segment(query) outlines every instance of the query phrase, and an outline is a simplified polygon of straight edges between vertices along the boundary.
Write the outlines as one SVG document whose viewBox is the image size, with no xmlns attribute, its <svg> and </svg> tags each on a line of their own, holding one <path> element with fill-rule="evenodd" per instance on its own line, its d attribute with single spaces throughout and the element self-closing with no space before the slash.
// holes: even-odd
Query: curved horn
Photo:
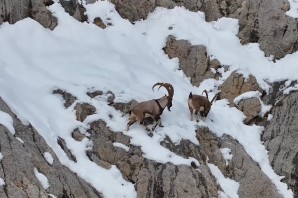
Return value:
<svg viewBox="0 0 298 198">
<path fill-rule="evenodd" d="M 158 89 L 162 86 L 166 88 L 168 92 L 168 98 L 171 99 L 173 98 L 174 93 L 174 89 L 172 85 L 168 83 L 157 83 L 153 85 L 152 90 L 153 90 L 155 86 L 159 85 L 159 88 Z"/>
<path fill-rule="evenodd" d="M 164 85 L 164 83 L 157 83 L 152 86 L 152 90 L 154 91 L 154 87 L 158 85 L 159 85 L 158 91 L 162 85 L 163 87 Z"/>
<path fill-rule="evenodd" d="M 216 100 L 219 94 L 219 91 L 218 94 L 217 92 L 211 101 L 212 104 L 214 100 Z"/>
<path fill-rule="evenodd" d="M 202 93 L 202 94 L 205 93 L 208 100 L 208 94 L 206 90 L 206 88 Z"/>
</svg>

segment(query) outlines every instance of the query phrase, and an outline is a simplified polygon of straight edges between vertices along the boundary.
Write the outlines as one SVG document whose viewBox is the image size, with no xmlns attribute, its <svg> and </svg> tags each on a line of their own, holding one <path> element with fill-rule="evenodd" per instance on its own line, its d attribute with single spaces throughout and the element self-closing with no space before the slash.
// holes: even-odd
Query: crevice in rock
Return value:
<svg viewBox="0 0 298 198">
<path fill-rule="evenodd" d="M 284 30 L 283 33 L 283 37 L 284 37 L 288 29 L 288 25 L 286 25 Z"/>
<path fill-rule="evenodd" d="M 33 11 L 32 0 L 29 0 L 28 9 L 28 17 L 32 18 L 33 20 Z"/>
<path fill-rule="evenodd" d="M 44 3 L 44 5 L 48 7 L 49 6 L 53 5 L 54 3 L 54 1 L 52 0 L 46 0 Z"/>
<path fill-rule="evenodd" d="M 61 148 L 66 153 L 69 158 L 75 162 L 77 162 L 76 158 L 72 153 L 67 147 L 64 139 L 60 137 L 58 137 L 57 142 Z"/>
<path fill-rule="evenodd" d="M 154 182 L 155 184 L 153 188 L 153 197 L 164 197 L 163 184 L 163 179 L 162 174 L 165 169 L 165 165 L 160 165 L 162 166 L 158 166 L 162 169 L 158 171 L 158 174 L 156 178 L 154 178 Z"/>
</svg>

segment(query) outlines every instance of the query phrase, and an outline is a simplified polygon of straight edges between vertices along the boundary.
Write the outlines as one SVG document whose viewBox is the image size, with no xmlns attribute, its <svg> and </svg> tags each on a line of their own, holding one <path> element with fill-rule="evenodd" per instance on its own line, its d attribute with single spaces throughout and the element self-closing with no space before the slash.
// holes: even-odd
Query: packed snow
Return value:
<svg viewBox="0 0 298 198">
<path fill-rule="evenodd" d="M 258 91 L 250 91 L 246 92 L 236 97 L 233 101 L 237 106 L 241 100 L 243 100 L 251 98 L 258 98 L 259 102 L 260 102 L 261 106 L 260 116 L 263 117 L 266 113 L 270 111 L 271 107 L 271 105 L 265 105 L 263 101 L 262 101 L 260 97 L 261 95 L 262 94 Z"/>
<path fill-rule="evenodd" d="M 14 135 L 15 133 L 15 129 L 13 125 L 13 120 L 11 116 L 7 113 L 2 111 L 0 111 L 0 124 L 1 124 L 7 128 L 10 133 Z"/>
<path fill-rule="evenodd" d="M 16 138 L 20 143 L 24 144 L 24 142 L 21 138 L 17 137 Z"/>
<path fill-rule="evenodd" d="M 1 178 L 0 179 L 0 186 L 4 186 L 6 184 L 4 180 Z"/>
<path fill-rule="evenodd" d="M 296 71 L 298 58 L 297 52 L 275 62 L 265 57 L 258 44 L 241 45 L 237 36 L 238 28 L 238 21 L 230 18 L 222 18 L 217 21 L 208 23 L 204 19 L 204 12 L 189 12 L 180 6 L 173 9 L 158 8 L 145 19 L 132 24 L 119 15 L 112 4 L 107 1 L 101 1 L 86 5 L 87 13 L 90 22 L 96 17 L 101 17 L 102 21 L 112 24 L 105 29 L 100 29 L 92 23 L 82 23 L 69 16 L 57 1 L 48 8 L 58 19 L 59 25 L 52 31 L 45 29 L 35 21 L 28 18 L 11 25 L 4 23 L 0 27 L 0 95 L 24 124 L 30 123 L 43 137 L 56 154 L 60 162 L 89 183 L 106 197 L 136 197 L 136 192 L 132 183 L 125 181 L 116 166 L 105 169 L 90 161 L 85 153 L 93 144 L 86 137 L 80 142 L 73 139 L 70 133 L 78 127 L 82 132 L 86 131 L 91 122 L 100 119 L 104 120 L 110 129 L 129 136 L 133 145 L 140 146 L 144 157 L 163 163 L 184 164 L 199 163 L 197 159 L 181 157 L 159 144 L 168 136 L 177 145 L 182 139 L 186 139 L 199 146 L 195 131 L 198 126 L 206 126 L 218 136 L 229 134 L 241 143 L 248 154 L 258 163 L 262 170 L 272 181 L 283 197 L 293 197 L 292 191 L 288 189 L 286 184 L 281 182 L 282 177 L 276 174 L 270 165 L 267 152 L 260 138 L 263 128 L 255 125 L 248 126 L 243 123 L 244 116 L 242 112 L 229 106 L 227 100 L 219 100 L 214 103 L 207 119 L 198 123 L 191 121 L 187 104 L 187 98 L 190 91 L 200 94 L 205 89 L 209 91 L 211 97 L 218 92 L 218 88 L 232 71 L 236 70 L 246 76 L 253 74 L 262 88 L 268 90 L 268 82 L 279 80 L 298 80 Z M 117 102 L 142 101 L 163 96 L 167 92 L 162 89 L 152 92 L 151 87 L 155 82 L 168 82 L 174 85 L 174 95 L 172 112 L 165 110 L 162 116 L 163 128 L 157 127 L 151 138 L 144 128 L 137 124 L 132 125 L 129 131 L 125 131 L 128 115 L 122 117 L 122 113 L 109 106 L 106 98 L 102 97 L 90 98 L 86 93 L 91 90 L 111 91 L 115 94 Z M 221 64 L 229 66 L 229 71 L 217 70 L 223 75 L 219 80 L 207 79 L 198 87 L 193 87 L 188 79 L 179 68 L 178 58 L 171 59 L 162 51 L 168 35 L 173 35 L 178 39 L 185 39 L 194 44 L 205 45 L 210 56 L 219 60 Z M 74 105 L 84 102 L 88 103 L 97 108 L 96 114 L 89 116 L 82 122 L 76 121 Z M 65 110 L 61 97 L 51 93 L 56 89 L 66 90 L 78 99 L 75 103 Z M 64 139 L 68 148 L 77 159 L 77 164 L 70 160 L 56 141 L 59 137 Z M 225 193 L 237 198 L 236 184 L 234 189 L 226 189 Z M 216 170 L 212 165 L 210 169 Z"/>
<path fill-rule="evenodd" d="M 224 192 L 223 193 L 227 196 L 221 196 L 224 197 L 235 198 L 239 198 L 238 193 L 237 194 L 239 187 L 239 183 L 229 178 L 224 177 L 224 176 L 217 166 L 216 166 L 213 164 L 207 164 L 210 169 L 211 172 L 217 180 L 217 181 Z"/>
<path fill-rule="evenodd" d="M 286 12 L 287 15 L 294 18 L 298 18 L 298 1 L 296 0 L 288 0 L 288 1 L 290 5 L 290 10 Z"/>
<path fill-rule="evenodd" d="M 53 162 L 54 160 L 52 156 L 49 152 L 44 152 L 44 157 L 49 164 L 52 165 L 53 165 Z"/>
<path fill-rule="evenodd" d="M 115 142 L 112 144 L 116 147 L 122 148 L 123 149 L 128 152 L 129 151 L 129 147 L 121 143 Z"/>
<path fill-rule="evenodd" d="M 290 86 L 283 91 L 284 94 L 289 94 L 291 92 L 296 91 L 297 93 L 298 89 L 298 83 L 293 86 Z"/>
<path fill-rule="evenodd" d="M 34 173 L 37 178 L 41 184 L 44 189 L 50 188 L 49 187 L 49 183 L 47 177 L 43 174 L 38 171 L 37 168 L 34 168 Z"/>
<path fill-rule="evenodd" d="M 257 98 L 259 98 L 261 95 L 262 94 L 258 91 L 248 91 L 250 92 L 246 92 L 236 97 L 233 101 L 237 106 L 241 100 L 243 100 L 256 97 Z"/>
<path fill-rule="evenodd" d="M 228 165 L 229 161 L 232 159 L 233 155 L 231 153 L 231 149 L 227 148 L 221 148 L 220 150 L 224 159 L 225 159 L 226 165 Z"/>
</svg>

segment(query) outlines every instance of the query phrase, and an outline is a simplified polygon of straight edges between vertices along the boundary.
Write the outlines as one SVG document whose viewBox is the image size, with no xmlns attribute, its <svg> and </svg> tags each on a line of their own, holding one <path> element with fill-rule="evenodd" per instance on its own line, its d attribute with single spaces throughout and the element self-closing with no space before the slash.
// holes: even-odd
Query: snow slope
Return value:
<svg viewBox="0 0 298 198">
<path fill-rule="evenodd" d="M 107 197 L 136 197 L 136 193 L 133 185 L 123 179 L 119 170 L 114 166 L 108 170 L 100 167 L 88 159 L 84 152 L 93 144 L 87 139 L 77 143 L 71 136 L 71 132 L 76 128 L 80 128 L 83 132 L 93 120 L 103 119 L 111 129 L 117 132 L 123 133 L 131 137 L 131 143 L 141 147 L 145 157 L 163 163 L 170 162 L 174 164 L 189 164 L 197 159 L 186 159 L 173 153 L 159 144 L 167 135 L 173 142 L 178 143 L 182 139 L 187 139 L 195 144 L 200 145 L 195 136 L 195 130 L 198 124 L 190 121 L 187 103 L 188 92 L 200 93 L 205 89 L 212 92 L 210 98 L 217 92 L 217 88 L 228 76 L 232 71 L 237 70 L 245 75 L 251 74 L 255 76 L 264 90 L 270 88 L 266 82 L 284 79 L 297 80 L 298 76 L 295 72 L 298 54 L 294 53 L 274 63 L 269 59 L 264 57 L 257 44 L 241 45 L 236 35 L 238 31 L 238 21 L 234 19 L 222 18 L 215 22 L 207 23 L 204 19 L 204 14 L 200 12 L 190 12 L 180 7 L 169 10 L 162 8 L 156 9 L 146 20 L 140 21 L 133 25 L 127 20 L 121 18 L 112 4 L 107 1 L 102 1 L 86 5 L 87 12 L 90 22 L 96 17 L 101 17 L 104 22 L 113 24 L 105 29 L 101 29 L 91 23 L 80 23 L 66 13 L 57 1 L 49 8 L 58 19 L 59 25 L 52 31 L 45 29 L 35 21 L 27 18 L 13 25 L 5 23 L 0 26 L 0 95 L 24 124 L 32 124 L 52 148 L 62 163 L 88 182 Z M 230 108 L 226 100 L 221 100 L 214 103 L 208 118 L 205 122 L 201 121 L 199 125 L 208 127 L 219 137 L 225 134 L 229 134 L 240 142 L 244 147 L 247 153 L 258 163 L 262 170 L 272 181 L 280 193 L 285 197 L 293 197 L 292 191 L 287 189 L 287 185 L 280 181 L 282 177 L 275 174 L 269 163 L 267 152 L 260 138 L 262 127 L 256 126 L 247 126 L 243 124 L 244 114 L 235 108 Z M 108 105 L 107 101 L 96 98 L 92 99 L 85 94 L 91 90 L 113 91 L 118 102 L 127 102 L 133 99 L 141 101 L 159 97 L 165 94 L 166 90 L 151 92 L 151 86 L 157 82 L 168 82 L 173 84 L 175 91 L 172 112 L 165 110 L 162 116 L 164 128 L 157 128 L 153 137 L 149 137 L 143 128 L 136 124 L 131 126 L 130 131 L 125 131 L 128 116 L 122 117 L 120 113 Z M 229 71 L 221 73 L 223 77 L 219 80 L 210 79 L 205 81 L 198 87 L 193 87 L 187 77 L 178 68 L 178 59 L 170 59 L 163 51 L 166 39 L 171 34 L 180 39 L 187 39 L 193 44 L 201 44 L 207 47 L 208 54 L 217 59 L 224 65 L 229 65 Z M 88 102 L 97 108 L 96 114 L 90 116 L 82 123 L 76 120 L 74 107 L 77 102 Z M 77 101 L 70 107 L 65 110 L 62 99 L 51 92 L 58 88 L 64 90 L 77 97 Z M 63 138 L 77 160 L 77 164 L 71 161 L 57 143 L 57 137 Z M 110 119 L 109 114 L 114 116 Z"/>
</svg>

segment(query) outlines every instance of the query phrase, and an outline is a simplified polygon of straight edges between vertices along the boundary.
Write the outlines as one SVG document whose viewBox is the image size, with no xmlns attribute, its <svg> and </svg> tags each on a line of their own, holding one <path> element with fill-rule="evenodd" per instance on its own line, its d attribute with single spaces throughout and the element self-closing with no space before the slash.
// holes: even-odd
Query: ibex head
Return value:
<svg viewBox="0 0 298 198">
<path fill-rule="evenodd" d="M 162 86 L 167 89 L 168 93 L 167 100 L 168 100 L 167 105 L 168 110 L 171 111 L 170 109 L 172 106 L 172 101 L 174 93 L 174 89 L 172 85 L 168 83 L 157 83 L 153 85 L 152 90 L 154 90 L 154 87 L 158 85 L 159 85 L 158 90 L 159 90 L 161 86 L 162 88 Z"/>
</svg>

